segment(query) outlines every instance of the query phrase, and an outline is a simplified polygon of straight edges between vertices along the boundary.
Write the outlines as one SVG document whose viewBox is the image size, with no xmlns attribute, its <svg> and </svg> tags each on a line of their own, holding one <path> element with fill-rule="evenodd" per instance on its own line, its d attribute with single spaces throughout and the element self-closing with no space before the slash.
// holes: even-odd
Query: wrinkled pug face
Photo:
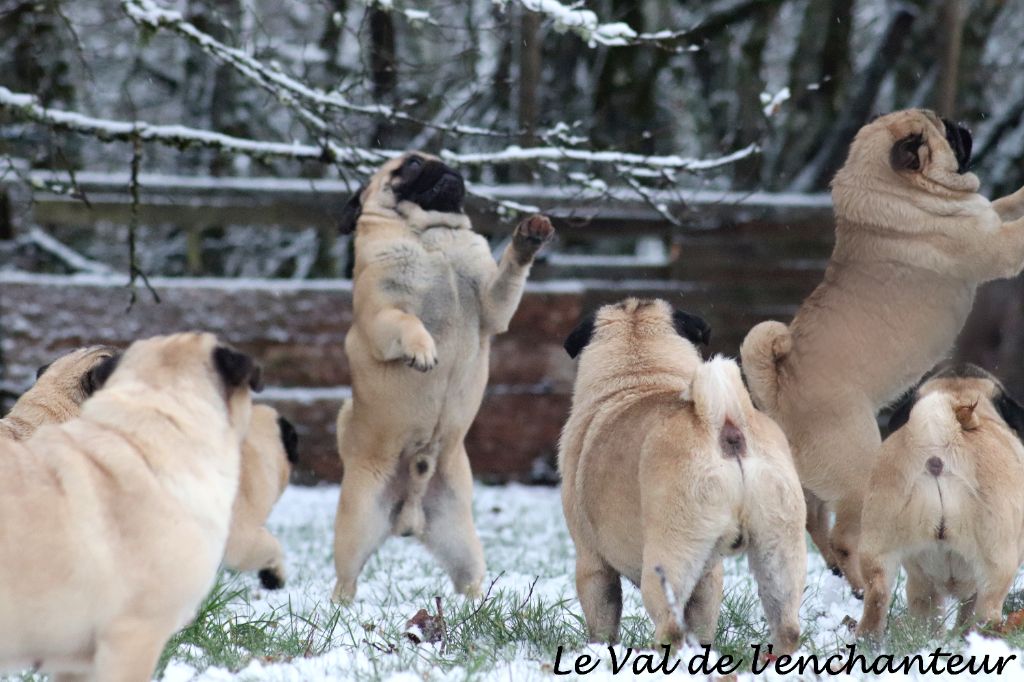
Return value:
<svg viewBox="0 0 1024 682">
<path fill-rule="evenodd" d="M 229 419 L 240 440 L 248 428 L 251 414 L 251 391 L 258 392 L 263 389 L 261 368 L 247 355 L 219 342 L 213 334 L 198 332 L 187 332 L 149 338 L 134 342 L 116 361 L 109 363 L 106 387 L 112 390 L 122 384 L 141 383 L 161 392 L 176 391 L 225 401 Z"/>
<path fill-rule="evenodd" d="M 397 212 L 406 219 L 418 209 L 435 217 L 439 214 L 457 214 L 461 219 L 466 190 L 462 175 L 436 157 L 420 152 L 410 152 L 387 162 L 372 176 L 368 183 L 353 196 L 343 210 L 339 226 L 341 233 L 352 233 L 355 229 L 359 218 L 364 212 L 381 211 Z"/>
<path fill-rule="evenodd" d="M 670 334 L 679 335 L 695 345 L 700 344 L 707 345 L 710 341 L 711 330 L 709 325 L 699 316 L 680 310 L 674 310 L 665 300 L 628 298 L 618 303 L 606 305 L 583 317 L 564 342 L 564 348 L 571 358 L 576 358 L 584 348 L 593 343 L 630 336 L 640 342 Z"/>
<path fill-rule="evenodd" d="M 39 368 L 36 373 L 36 381 L 32 391 L 52 396 L 65 396 L 78 406 L 101 387 L 107 375 L 107 369 L 104 363 L 121 354 L 118 349 L 108 346 L 97 345 L 76 349 Z"/>
<path fill-rule="evenodd" d="M 966 127 L 938 116 L 932 111 L 921 109 L 911 109 L 880 116 L 860 130 L 852 144 L 847 162 L 836 178 L 837 184 L 857 183 L 857 176 L 877 168 L 879 178 L 891 182 L 893 172 L 901 180 L 932 193 L 963 192 L 976 192 L 979 185 L 977 177 L 969 171 L 971 162 L 972 136 Z"/>
</svg>

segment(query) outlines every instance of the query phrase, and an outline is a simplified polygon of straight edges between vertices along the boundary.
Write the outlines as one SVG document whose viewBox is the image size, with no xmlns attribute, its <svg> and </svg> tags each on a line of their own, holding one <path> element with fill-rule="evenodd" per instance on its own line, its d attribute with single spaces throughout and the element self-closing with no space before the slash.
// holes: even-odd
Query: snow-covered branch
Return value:
<svg viewBox="0 0 1024 682">
<path fill-rule="evenodd" d="M 554 147 L 522 147 L 511 145 L 500 151 L 476 153 L 457 153 L 442 151 L 441 157 L 453 163 L 466 166 L 541 161 L 572 161 L 600 165 L 610 165 L 630 174 L 646 176 L 664 171 L 691 172 L 713 169 L 730 164 L 759 152 L 759 145 L 753 144 L 721 157 L 706 159 L 689 158 L 676 155 L 655 156 L 613 151 L 590 150 Z"/>
<path fill-rule="evenodd" d="M 110 275 L 114 272 L 108 265 L 85 257 L 51 236 L 38 227 L 32 226 L 25 237 L 26 240 L 60 260 L 73 270 L 77 272 L 84 272 L 92 274 Z"/>
<path fill-rule="evenodd" d="M 624 22 L 612 22 L 602 23 L 594 11 L 580 7 L 581 3 L 566 5 L 558 0 L 515 0 L 526 9 L 543 15 L 552 21 L 556 31 L 575 33 L 591 47 L 652 46 L 675 52 L 699 51 L 701 42 L 709 36 L 725 29 L 731 24 L 748 19 L 758 11 L 768 6 L 778 4 L 782 0 L 741 0 L 710 11 L 694 26 L 687 29 L 640 32 Z"/>
<path fill-rule="evenodd" d="M 668 48 L 673 42 L 686 37 L 691 32 L 687 30 L 675 31 L 666 30 L 650 33 L 639 32 L 625 22 L 601 22 L 595 12 L 575 5 L 567 6 L 556 0 L 516 0 L 526 9 L 543 15 L 551 20 L 558 31 L 575 33 L 591 47 L 600 45 L 611 47 L 637 45 L 655 45 Z M 677 51 L 683 49 L 676 46 Z"/>
<path fill-rule="evenodd" d="M 259 157 L 274 157 L 301 160 L 313 160 L 350 165 L 376 164 L 382 161 L 388 154 L 328 143 L 320 146 L 292 143 L 260 141 L 179 125 L 161 125 L 138 121 L 120 121 L 97 118 L 74 112 L 44 107 L 34 95 L 14 92 L 0 85 L 0 108 L 20 117 L 52 128 L 90 135 L 104 141 L 135 141 L 154 142 L 175 148 L 204 147 Z"/>
<path fill-rule="evenodd" d="M 177 148 L 198 146 L 261 157 L 275 157 L 326 162 L 358 167 L 378 163 L 401 153 L 396 150 L 371 150 L 342 146 L 328 142 L 319 146 L 305 144 L 258 141 L 180 125 L 161 125 L 138 121 L 115 121 L 42 106 L 34 95 L 13 92 L 0 85 L 0 109 L 49 127 L 91 135 L 102 140 L 155 142 Z M 556 163 L 562 161 L 611 166 L 634 175 L 644 175 L 663 171 L 692 172 L 713 169 L 733 163 L 758 152 L 758 145 L 751 145 L 721 157 L 706 159 L 689 158 L 676 155 L 655 156 L 622 152 L 554 147 L 522 147 L 511 145 L 497 151 L 473 153 L 441 152 L 440 156 L 454 165 L 475 166 L 545 161 Z"/>
<path fill-rule="evenodd" d="M 122 6 L 129 17 L 137 24 L 152 30 L 166 28 L 189 40 L 215 59 L 230 66 L 240 74 L 270 93 L 287 106 L 298 111 L 304 120 L 322 132 L 326 131 L 326 124 L 318 116 L 324 112 L 331 110 L 372 116 L 392 120 L 400 120 L 460 135 L 503 137 L 508 135 L 483 128 L 458 124 L 450 125 L 437 122 L 424 121 L 392 107 L 380 104 L 359 104 L 352 102 L 337 92 L 327 92 L 310 86 L 292 77 L 275 67 L 261 62 L 240 49 L 228 46 L 195 27 L 180 12 L 161 7 L 151 0 L 122 0 Z M 308 111 L 303 105 L 313 106 L 318 111 Z"/>
</svg>

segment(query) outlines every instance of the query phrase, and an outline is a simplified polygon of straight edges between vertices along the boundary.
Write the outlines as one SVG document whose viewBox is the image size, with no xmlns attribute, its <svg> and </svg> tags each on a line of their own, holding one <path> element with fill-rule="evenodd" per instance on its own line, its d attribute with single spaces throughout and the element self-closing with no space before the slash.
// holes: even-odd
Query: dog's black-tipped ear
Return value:
<svg viewBox="0 0 1024 682">
<path fill-rule="evenodd" d="M 591 312 L 584 316 L 568 336 L 564 342 L 563 346 L 570 358 L 575 359 L 579 354 L 589 343 L 592 337 L 594 330 L 596 318 L 596 312 Z"/>
<path fill-rule="evenodd" d="M 702 344 L 706 346 L 710 343 L 711 333 L 711 328 L 701 317 L 679 310 L 674 310 L 673 315 L 673 323 L 677 333 L 695 344 Z"/>
<path fill-rule="evenodd" d="M 890 156 L 890 162 L 893 169 L 897 171 L 920 170 L 921 164 L 918 152 L 923 143 L 923 136 L 920 134 L 910 134 L 896 141 L 891 149 Z"/>
<path fill-rule="evenodd" d="M 366 185 L 358 189 L 356 193 L 351 197 L 342 209 L 338 224 L 339 233 L 344 234 L 351 234 L 355 232 L 358 220 L 361 215 L 362 209 L 361 197 Z"/>
<path fill-rule="evenodd" d="M 1024 440 L 1024 408 L 1015 400 L 1005 393 L 1001 393 L 994 399 L 994 404 L 997 410 L 1004 420 L 1017 434 L 1020 439 Z"/>
<path fill-rule="evenodd" d="M 298 462 L 298 435 L 293 425 L 284 416 L 278 416 L 278 422 L 282 443 L 285 450 L 288 461 L 294 464 Z"/>
<path fill-rule="evenodd" d="M 904 394 L 895 404 L 889 418 L 887 428 L 890 435 L 906 424 L 909 420 L 912 409 L 917 400 L 917 392 L 915 388 Z"/>
<path fill-rule="evenodd" d="M 116 368 L 119 362 L 121 357 L 120 353 L 105 358 L 100 362 L 89 370 L 82 378 L 82 388 L 86 396 L 90 396 L 103 387 Z"/>
<path fill-rule="evenodd" d="M 240 387 L 247 384 L 253 392 L 259 392 L 263 389 L 262 376 L 262 371 L 259 365 L 254 362 L 251 357 L 245 354 L 224 346 L 217 346 L 214 350 L 213 355 L 214 365 L 226 384 L 231 387 Z"/>
<path fill-rule="evenodd" d="M 42 375 L 47 371 L 52 364 L 52 362 L 43 365 L 38 368 L 35 375 L 37 382 Z"/>
</svg>

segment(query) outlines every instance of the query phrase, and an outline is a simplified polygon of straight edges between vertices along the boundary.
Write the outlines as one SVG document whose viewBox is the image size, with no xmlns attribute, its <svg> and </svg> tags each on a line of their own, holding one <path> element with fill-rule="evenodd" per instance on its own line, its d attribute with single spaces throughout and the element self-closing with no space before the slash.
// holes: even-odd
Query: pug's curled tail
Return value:
<svg viewBox="0 0 1024 682">
<path fill-rule="evenodd" d="M 739 458 L 747 453 L 746 435 L 747 415 L 753 407 L 743 383 L 739 368 L 734 360 L 716 356 L 696 369 L 689 393 L 698 419 L 708 427 L 711 432 L 717 435 L 718 443 L 723 456 Z"/>
<path fill-rule="evenodd" d="M 740 354 L 744 372 L 754 401 L 760 408 L 773 413 L 778 407 L 779 382 L 779 367 L 790 354 L 793 344 L 791 333 L 787 325 L 777 321 L 766 321 L 754 326 L 747 335 L 741 345 Z"/>
</svg>

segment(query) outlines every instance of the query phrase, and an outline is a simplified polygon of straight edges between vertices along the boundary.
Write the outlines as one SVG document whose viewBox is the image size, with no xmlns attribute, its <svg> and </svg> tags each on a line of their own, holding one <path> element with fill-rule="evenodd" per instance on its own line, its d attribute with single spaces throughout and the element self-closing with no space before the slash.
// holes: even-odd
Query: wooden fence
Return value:
<svg viewBox="0 0 1024 682">
<path fill-rule="evenodd" d="M 562 247 L 537 268 L 508 333 L 495 339 L 491 359 L 491 383 L 466 445 L 477 475 L 488 480 L 535 480 L 550 477 L 560 429 L 568 410 L 575 367 L 560 346 L 582 312 L 628 295 L 663 296 L 679 307 L 701 313 L 714 328 L 711 351 L 735 356 L 743 336 L 754 323 L 767 318 L 789 319 L 801 299 L 819 282 L 833 239 L 828 197 L 693 193 L 684 207 L 675 203 L 669 209 L 689 217 L 682 226 L 670 223 L 644 202 L 617 197 L 612 203 L 533 188 L 507 187 L 487 191 L 505 200 L 536 205 L 554 218 Z M 156 306 L 144 297 L 128 315 L 124 275 L 61 276 L 0 272 L 0 344 L 3 379 L 9 386 L 25 387 L 39 366 L 65 350 L 87 343 L 127 344 L 136 337 L 198 327 L 216 332 L 261 360 L 269 387 L 260 399 L 275 405 L 297 424 L 303 444 L 296 482 L 337 480 L 341 473 L 334 442 L 334 420 L 351 378 L 341 344 L 351 320 L 351 282 L 336 277 L 303 281 L 156 278 L 153 282 L 164 302 Z M 217 180 L 143 176 L 139 219 L 144 223 L 175 223 L 193 231 L 226 224 L 309 226 L 333 235 L 335 210 L 349 196 L 343 184 L 318 181 Z M 77 181 L 89 198 L 89 206 L 58 193 L 37 192 L 28 223 L 43 226 L 83 226 L 101 221 L 126 222 L 130 211 L 123 177 L 81 173 Z M 604 239 L 662 239 L 667 256 L 661 260 L 588 257 L 588 245 Z M 489 205 L 474 199 L 468 207 L 477 229 L 487 234 L 506 235 L 511 226 Z"/>
</svg>

